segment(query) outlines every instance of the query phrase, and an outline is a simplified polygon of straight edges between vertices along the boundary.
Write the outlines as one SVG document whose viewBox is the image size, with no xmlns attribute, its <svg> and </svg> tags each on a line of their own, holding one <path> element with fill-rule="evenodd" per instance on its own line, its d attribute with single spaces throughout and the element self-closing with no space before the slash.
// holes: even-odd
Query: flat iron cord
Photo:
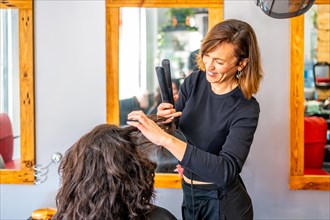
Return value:
<svg viewBox="0 0 330 220">
<path fill-rule="evenodd" d="M 191 180 L 190 178 L 191 186 L 191 190 L 192 204 L 192 214 L 193 220 L 195 220 L 195 216 L 194 201 L 194 197 L 193 193 L 194 195 L 193 190 L 193 175 L 191 170 L 190 172 Z"/>
</svg>

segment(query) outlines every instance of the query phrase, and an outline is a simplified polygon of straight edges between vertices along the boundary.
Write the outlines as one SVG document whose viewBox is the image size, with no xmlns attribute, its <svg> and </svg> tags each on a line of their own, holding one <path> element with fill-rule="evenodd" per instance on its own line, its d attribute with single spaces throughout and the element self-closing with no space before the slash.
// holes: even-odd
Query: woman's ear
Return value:
<svg viewBox="0 0 330 220">
<path fill-rule="evenodd" d="M 244 69 L 247 64 L 249 60 L 250 59 L 246 58 L 244 59 L 241 61 L 240 61 L 238 70 L 241 71 Z"/>
</svg>

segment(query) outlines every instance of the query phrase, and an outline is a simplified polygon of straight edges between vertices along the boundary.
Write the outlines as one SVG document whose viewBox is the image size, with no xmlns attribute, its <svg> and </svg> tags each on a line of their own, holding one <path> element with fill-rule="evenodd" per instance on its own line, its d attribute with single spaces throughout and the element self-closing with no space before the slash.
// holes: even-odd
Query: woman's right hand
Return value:
<svg viewBox="0 0 330 220">
<path fill-rule="evenodd" d="M 158 106 L 157 111 L 157 115 L 158 117 L 167 118 L 163 123 L 168 123 L 172 122 L 175 117 L 178 117 L 182 115 L 182 112 L 177 112 L 173 105 L 169 103 L 162 103 Z"/>
</svg>

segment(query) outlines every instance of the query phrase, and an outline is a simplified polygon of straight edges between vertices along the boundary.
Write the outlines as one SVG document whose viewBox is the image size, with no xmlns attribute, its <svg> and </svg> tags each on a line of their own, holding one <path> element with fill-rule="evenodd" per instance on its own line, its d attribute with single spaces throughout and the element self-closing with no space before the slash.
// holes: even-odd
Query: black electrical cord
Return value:
<svg viewBox="0 0 330 220">
<path fill-rule="evenodd" d="M 194 195 L 193 190 L 193 175 L 191 171 L 190 172 L 191 180 L 190 178 L 191 182 L 191 190 L 192 204 L 192 210 L 193 220 L 195 220 L 195 216 L 194 201 L 194 197 L 193 193 Z"/>
</svg>

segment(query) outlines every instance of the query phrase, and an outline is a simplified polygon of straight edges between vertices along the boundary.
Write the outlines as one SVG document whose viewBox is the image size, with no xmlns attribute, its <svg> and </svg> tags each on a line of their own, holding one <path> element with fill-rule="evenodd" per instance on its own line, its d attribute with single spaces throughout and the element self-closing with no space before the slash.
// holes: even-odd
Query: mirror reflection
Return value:
<svg viewBox="0 0 330 220">
<path fill-rule="evenodd" d="M 195 67 L 195 58 L 203 36 L 206 34 L 208 26 L 208 10 L 203 8 L 121 8 L 120 15 L 121 14 L 119 32 L 119 87 L 120 109 L 120 125 L 125 127 L 127 120 L 127 114 L 134 110 L 142 110 L 147 114 L 157 114 L 157 106 L 161 103 L 161 99 L 155 67 L 160 66 L 163 59 L 170 59 L 173 95 L 177 94 L 181 84 L 186 76 L 190 74 Z M 163 173 L 173 173 L 179 161 L 164 149 L 160 152 L 153 152 L 151 156 L 158 164 L 156 172 Z"/>
<path fill-rule="evenodd" d="M 18 9 L 0 9 L 0 86 L 0 161 L 0 169 L 20 169 L 20 102 L 19 95 L 20 97 L 19 72 L 19 36 Z"/>
<path fill-rule="evenodd" d="M 330 31 L 330 9 L 329 5 L 314 5 L 305 15 L 305 47 L 304 58 L 305 56 L 304 69 L 304 85 L 305 103 L 304 126 L 304 136 L 305 140 L 304 157 L 304 174 L 330 175 L 330 71 Z"/>
</svg>

